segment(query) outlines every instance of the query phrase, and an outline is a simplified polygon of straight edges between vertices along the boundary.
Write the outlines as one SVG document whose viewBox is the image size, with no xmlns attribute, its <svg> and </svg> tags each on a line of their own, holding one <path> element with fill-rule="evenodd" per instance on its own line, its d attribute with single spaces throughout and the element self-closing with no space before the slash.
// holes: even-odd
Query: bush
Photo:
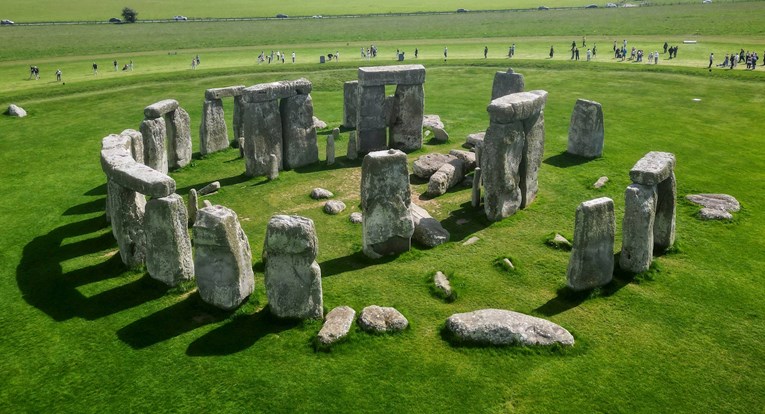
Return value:
<svg viewBox="0 0 765 414">
<path fill-rule="evenodd" d="M 132 23 L 136 22 L 138 13 L 133 9 L 128 7 L 124 7 L 122 11 L 123 21 L 128 23 Z"/>
</svg>

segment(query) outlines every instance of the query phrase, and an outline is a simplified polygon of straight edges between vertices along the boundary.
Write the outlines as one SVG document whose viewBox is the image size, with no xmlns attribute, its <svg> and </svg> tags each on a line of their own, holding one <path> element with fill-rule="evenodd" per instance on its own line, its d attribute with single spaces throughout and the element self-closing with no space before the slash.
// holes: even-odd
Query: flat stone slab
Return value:
<svg viewBox="0 0 765 414">
<path fill-rule="evenodd" d="M 593 188 L 598 189 L 599 189 L 605 186 L 605 185 L 609 180 L 610 179 L 606 176 L 602 176 L 593 184 Z"/>
<path fill-rule="evenodd" d="M 321 188 L 314 188 L 311 193 L 310 197 L 315 200 L 326 199 L 330 198 L 334 196 L 334 194 L 328 190 Z"/>
<path fill-rule="evenodd" d="M 281 81 L 268 83 L 258 84 L 244 89 L 241 96 L 244 98 L 245 102 L 251 103 L 264 102 L 291 97 L 300 94 L 309 94 L 312 90 L 312 83 L 304 78 L 290 81 Z"/>
<path fill-rule="evenodd" d="M 463 163 L 463 174 L 466 174 L 472 171 L 477 167 L 476 162 L 476 155 L 474 152 L 452 149 L 448 154 L 460 159 Z"/>
<path fill-rule="evenodd" d="M 687 200 L 693 203 L 709 209 L 713 209 L 725 211 L 729 213 L 732 212 L 738 212 L 740 209 L 740 203 L 732 196 L 725 194 L 691 194 L 686 196 Z"/>
<path fill-rule="evenodd" d="M 358 321 L 359 327 L 365 331 L 382 333 L 397 332 L 402 331 L 408 327 L 408 321 L 397 309 L 390 307 L 382 307 L 373 305 L 364 308 L 361 312 Z"/>
<path fill-rule="evenodd" d="M 448 299 L 453 297 L 453 290 L 449 281 L 445 274 L 441 271 L 437 271 L 433 278 L 433 282 L 437 290 L 442 294 L 444 298 Z"/>
<path fill-rule="evenodd" d="M 733 217 L 731 213 L 727 211 L 718 209 L 708 208 L 704 207 L 699 212 L 699 218 L 703 220 L 731 220 Z"/>
<path fill-rule="evenodd" d="M 219 88 L 213 88 L 205 90 L 205 99 L 211 100 L 216 99 L 220 99 L 228 97 L 233 97 L 242 95 L 245 85 L 238 85 L 236 86 L 225 87 Z"/>
<path fill-rule="evenodd" d="M 423 84 L 425 81 L 425 67 L 418 64 L 416 65 L 396 65 L 392 66 L 360 67 L 358 71 L 359 86 L 376 86 L 394 84 L 412 85 Z"/>
<path fill-rule="evenodd" d="M 656 185 L 668 178 L 673 172 L 676 161 L 674 154 L 666 152 L 659 152 L 653 151 L 648 153 L 635 164 L 630 171 L 630 177 L 633 182 L 637 184 L 650 185 Z"/>
<path fill-rule="evenodd" d="M 219 181 L 215 181 L 203 187 L 197 192 L 199 196 L 208 195 L 218 191 L 221 187 L 220 183 Z"/>
<path fill-rule="evenodd" d="M 542 90 L 535 90 L 535 91 L 515 93 L 503 96 L 492 101 L 487 108 L 492 122 L 505 124 L 530 118 L 535 114 L 543 110 L 546 103 L 547 96 L 547 92 Z"/>
<path fill-rule="evenodd" d="M 424 115 L 422 127 L 426 129 L 432 131 L 436 140 L 440 142 L 447 142 L 449 138 L 449 134 L 445 131 L 443 123 L 438 115 Z"/>
<path fill-rule="evenodd" d="M 347 306 L 340 306 L 331 310 L 326 316 L 324 324 L 318 334 L 317 339 L 320 345 L 326 347 L 330 346 L 343 340 L 348 334 L 355 318 L 356 312 L 351 308 Z"/>
<path fill-rule="evenodd" d="M 466 241 L 462 243 L 463 246 L 467 246 L 472 245 L 478 242 L 481 239 L 478 237 L 475 236 L 471 237 Z"/>
<path fill-rule="evenodd" d="M 449 154 L 431 153 L 419 157 L 413 164 L 413 172 L 416 176 L 424 179 L 428 179 L 446 163 L 457 158 Z"/>
<path fill-rule="evenodd" d="M 161 117 L 166 114 L 175 110 L 179 107 L 178 101 L 173 99 L 167 99 L 155 103 L 145 107 L 144 112 L 145 117 L 149 119 L 153 119 Z"/>
<path fill-rule="evenodd" d="M 537 346 L 547 346 L 557 344 L 568 346 L 573 346 L 575 341 L 572 335 L 565 329 L 558 325 L 547 320 L 508 310 L 490 309 L 483 309 L 471 312 L 456 314 L 449 317 L 446 322 L 446 329 L 457 339 L 462 342 L 498 346 L 514 345 Z"/>
<path fill-rule="evenodd" d="M 485 135 L 485 131 L 483 132 L 478 132 L 470 134 L 467 136 L 465 146 L 472 147 L 483 144 Z"/>
<path fill-rule="evenodd" d="M 166 197 L 175 192 L 176 186 L 175 180 L 165 174 L 137 162 L 133 158 L 131 152 L 132 145 L 130 136 L 126 134 L 117 135 L 113 134 L 102 139 L 101 161 L 102 169 L 109 179 L 123 187 L 153 197 Z"/>
</svg>

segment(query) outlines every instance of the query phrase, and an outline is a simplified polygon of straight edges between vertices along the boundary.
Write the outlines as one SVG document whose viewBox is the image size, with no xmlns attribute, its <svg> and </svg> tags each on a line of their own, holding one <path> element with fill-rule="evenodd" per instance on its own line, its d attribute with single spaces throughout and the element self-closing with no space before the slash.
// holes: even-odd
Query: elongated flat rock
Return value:
<svg viewBox="0 0 765 414">
<path fill-rule="evenodd" d="M 535 114 L 543 110 L 546 103 L 547 96 L 547 92 L 542 90 L 536 90 L 534 91 L 515 93 L 503 96 L 492 101 L 486 109 L 489 113 L 491 122 L 505 124 L 523 120 L 530 118 Z"/>
<path fill-rule="evenodd" d="M 363 308 L 358 320 L 358 324 L 361 329 L 370 332 L 376 332 L 381 333 L 402 331 L 408 327 L 408 321 L 397 309 L 390 307 L 382 307 L 374 305 Z"/>
<path fill-rule="evenodd" d="M 300 78 L 300 79 L 289 81 L 282 81 L 259 84 L 243 89 L 242 94 L 245 102 L 251 103 L 271 101 L 279 99 L 287 98 L 301 94 L 309 94 L 312 90 L 312 84 L 308 79 Z"/>
<path fill-rule="evenodd" d="M 340 306 L 331 310 L 326 316 L 325 321 L 317 337 L 319 343 L 323 346 L 330 346 L 344 339 L 348 334 L 355 318 L 356 312 L 351 308 L 347 306 Z"/>
<path fill-rule="evenodd" d="M 117 135 L 113 134 L 102 139 L 101 162 L 102 168 L 107 177 L 115 183 L 130 190 L 153 197 L 165 197 L 175 192 L 176 185 L 175 180 L 165 174 L 137 162 L 133 158 L 131 152 L 131 137 L 126 134 Z"/>
<path fill-rule="evenodd" d="M 508 310 L 490 309 L 483 309 L 471 312 L 456 314 L 449 317 L 446 322 L 446 329 L 452 333 L 456 338 L 467 343 L 483 344 L 499 346 L 505 345 L 547 346 L 557 344 L 568 346 L 574 345 L 574 338 L 567 330 L 558 325 L 547 320 Z"/>
<path fill-rule="evenodd" d="M 659 152 L 653 151 L 648 153 L 635 164 L 630 171 L 630 177 L 633 182 L 637 184 L 650 185 L 656 185 L 668 178 L 673 172 L 676 161 L 674 154 L 666 152 Z"/>
<path fill-rule="evenodd" d="M 686 196 L 686 199 L 691 202 L 709 209 L 719 210 L 729 212 L 738 212 L 740 209 L 740 203 L 732 196 L 725 194 L 691 194 Z"/>
<path fill-rule="evenodd" d="M 145 107 L 144 112 L 145 117 L 149 119 L 153 119 L 158 118 L 166 114 L 175 110 L 179 107 L 178 101 L 173 99 L 167 99 L 155 103 Z"/>
<path fill-rule="evenodd" d="M 227 97 L 241 96 L 245 87 L 244 85 L 238 85 L 236 86 L 225 87 L 219 88 L 213 88 L 205 90 L 205 99 L 210 100 L 214 100 L 221 99 Z"/>
<path fill-rule="evenodd" d="M 360 67 L 358 70 L 358 79 L 359 85 L 370 86 L 375 86 L 392 84 L 411 85 L 421 84 L 425 82 L 425 70 L 424 66 L 418 64 L 416 65 L 401 65 L 389 66 L 367 67 Z"/>
</svg>

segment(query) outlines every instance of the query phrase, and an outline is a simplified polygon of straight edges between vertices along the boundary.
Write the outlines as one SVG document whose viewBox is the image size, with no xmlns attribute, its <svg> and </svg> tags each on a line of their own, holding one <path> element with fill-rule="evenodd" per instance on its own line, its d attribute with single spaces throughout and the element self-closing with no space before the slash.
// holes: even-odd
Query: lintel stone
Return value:
<svg viewBox="0 0 765 414">
<path fill-rule="evenodd" d="M 144 113 L 145 117 L 149 119 L 155 119 L 163 116 L 166 114 L 175 110 L 179 107 L 178 101 L 173 99 L 168 99 L 159 101 L 144 108 Z"/>
<path fill-rule="evenodd" d="M 425 81 L 425 68 L 421 65 L 417 64 L 415 65 L 400 65 L 388 66 L 366 67 L 360 67 L 358 70 L 359 85 L 366 86 L 377 86 L 389 84 L 414 85 L 423 84 Z"/>
<path fill-rule="evenodd" d="M 233 97 L 242 95 L 245 85 L 238 85 L 236 86 L 225 87 L 219 88 L 213 88 L 205 90 L 205 99 L 209 100 L 220 99 L 228 97 Z"/>
</svg>

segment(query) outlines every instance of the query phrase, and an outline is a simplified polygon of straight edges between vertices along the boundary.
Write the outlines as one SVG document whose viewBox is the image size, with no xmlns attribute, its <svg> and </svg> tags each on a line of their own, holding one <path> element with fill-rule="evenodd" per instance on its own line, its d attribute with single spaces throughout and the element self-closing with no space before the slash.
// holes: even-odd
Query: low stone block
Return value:
<svg viewBox="0 0 765 414">
<path fill-rule="evenodd" d="M 340 306 L 331 310 L 326 316 L 324 324 L 318 334 L 317 339 L 320 346 L 327 347 L 335 344 L 347 337 L 356 315 L 356 312 L 351 308 L 347 306 Z"/>
<path fill-rule="evenodd" d="M 361 329 L 368 332 L 385 333 L 397 332 L 402 331 L 408 327 L 408 321 L 397 309 L 390 307 L 382 307 L 374 305 L 363 308 L 358 319 L 358 324 Z"/>
<path fill-rule="evenodd" d="M 497 346 L 513 345 L 532 346 L 547 346 L 557 344 L 568 346 L 573 346 L 575 341 L 572 335 L 564 328 L 547 320 L 512 311 L 496 309 L 483 309 L 466 313 L 454 314 L 447 319 L 445 327 L 454 337 L 457 341 L 468 344 L 479 344 Z"/>
<path fill-rule="evenodd" d="M 437 172 L 432 175 L 429 180 L 427 192 L 428 196 L 436 196 L 444 194 L 451 188 L 455 186 L 461 182 L 464 176 L 464 170 L 463 163 L 460 159 L 456 158 L 442 165 Z"/>
<path fill-rule="evenodd" d="M 457 158 L 452 155 L 436 153 L 431 153 L 419 157 L 413 164 L 413 173 L 420 178 L 428 179 L 446 163 Z"/>
</svg>

